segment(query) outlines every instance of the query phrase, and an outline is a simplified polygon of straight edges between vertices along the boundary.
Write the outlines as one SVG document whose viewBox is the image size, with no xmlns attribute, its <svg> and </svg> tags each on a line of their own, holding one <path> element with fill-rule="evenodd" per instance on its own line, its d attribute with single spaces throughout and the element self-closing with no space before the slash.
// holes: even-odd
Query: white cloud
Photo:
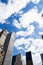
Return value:
<svg viewBox="0 0 43 65">
<path fill-rule="evenodd" d="M 31 46 L 31 47 L 26 50 L 26 52 L 30 51 L 34 51 L 36 47 L 32 45 Z"/>
<path fill-rule="evenodd" d="M 27 32 L 25 36 L 29 35 L 33 35 L 32 34 L 34 31 L 34 27 L 35 26 L 31 25 L 27 27 Z"/>
<path fill-rule="evenodd" d="M 13 12 L 13 7 L 10 3 L 7 5 L 0 2 L 0 21 L 1 21 L 8 18 Z"/>
<path fill-rule="evenodd" d="M 43 46 L 43 40 L 41 39 L 35 39 L 31 41 L 36 44 L 37 44 L 37 45 L 40 49 L 40 46 Z"/>
<path fill-rule="evenodd" d="M 0 22 L 1 24 L 6 23 L 7 24 L 5 20 L 3 18 Z"/>
<path fill-rule="evenodd" d="M 15 21 L 14 19 L 13 24 L 14 26 L 20 29 L 21 29 L 21 26 L 16 19 Z"/>
<path fill-rule="evenodd" d="M 24 14 L 22 16 L 20 19 L 21 23 L 20 23 L 22 27 L 26 28 L 27 26 L 28 28 L 29 24 L 35 21 L 38 23 L 39 23 L 39 27 L 43 27 L 43 19 L 41 15 L 42 15 L 43 9 L 39 14 L 37 8 L 35 7 L 36 8 L 32 8 L 31 10 Z M 25 23 L 25 24 L 24 25 L 24 23 Z"/>
<path fill-rule="evenodd" d="M 43 40 L 41 39 L 36 39 L 32 40 L 33 47 L 34 46 L 37 48 L 33 50 L 32 53 L 38 54 L 36 53 L 42 53 L 43 51 Z"/>
<path fill-rule="evenodd" d="M 34 27 L 35 26 L 31 25 L 29 26 L 28 26 L 26 31 L 22 31 L 16 32 L 16 37 L 20 36 L 24 36 L 24 37 L 28 35 L 32 35 L 32 34 L 34 31 Z M 19 23 L 15 24 L 15 22 L 14 25 L 16 25 L 17 28 L 20 28 L 20 24 Z"/>
<path fill-rule="evenodd" d="M 17 48 L 21 54 L 21 50 L 24 50 L 25 52 L 25 49 L 21 47 L 18 46 Z"/>
<path fill-rule="evenodd" d="M 40 0 L 31 0 L 32 2 L 36 4 L 40 2 Z"/>
<path fill-rule="evenodd" d="M 20 32 L 16 32 L 16 36 L 18 37 L 19 36 L 25 36 L 26 32 L 27 31 L 18 31 Z"/>
<path fill-rule="evenodd" d="M 37 13 L 37 9 L 33 9 L 35 8 L 32 9 L 26 13 L 22 15 L 22 17 L 20 19 L 22 27 L 24 27 L 24 28 L 29 26 L 30 23 L 34 21 L 34 19 L 38 17 L 36 11 Z M 25 24 L 24 25 L 24 23 L 25 23 Z"/>
<path fill-rule="evenodd" d="M 8 4 L 7 5 L 0 2 L 0 23 L 2 21 L 3 23 L 3 20 L 8 18 L 9 16 L 15 12 L 19 13 L 19 9 L 20 11 L 24 6 L 25 8 L 25 5 L 29 2 L 31 1 L 29 0 L 22 0 L 24 1 L 20 0 L 9 0 Z M 43 20 L 41 16 L 41 12 L 40 14 L 37 13 L 37 9 L 36 8 L 34 9 L 35 8 L 32 9 L 28 12 L 21 16 L 23 17 L 20 19 L 22 27 L 27 27 L 29 24 L 30 23 L 34 21 L 36 21 L 40 22 L 40 25 L 43 24 L 42 20 L 43 22 Z M 39 0 L 31 0 L 34 2 L 39 2 Z M 13 3 L 10 2 L 13 1 Z M 43 11 L 42 10 L 42 12 L 43 12 Z M 40 19 L 40 20 L 39 21 L 39 19 Z M 24 23 L 25 23 L 25 24 L 24 25 Z"/>
<path fill-rule="evenodd" d="M 22 39 L 17 39 L 14 44 L 15 47 L 19 47 L 17 49 L 21 50 L 19 49 L 21 49 L 25 51 L 25 52 L 28 51 L 33 51 L 31 52 L 36 54 L 37 53 L 42 53 L 43 51 L 43 40 L 39 39 L 28 38 L 30 39 L 20 38 Z M 20 47 L 20 45 L 21 45 L 24 44 L 25 46 L 25 48 Z M 32 41 L 32 42 L 31 43 L 31 41 Z"/>
<path fill-rule="evenodd" d="M 0 21 L 4 20 L 2 19 L 7 19 L 9 16 L 15 12 L 19 12 L 20 9 L 26 5 L 26 3 L 30 2 L 30 0 L 22 0 L 24 1 L 20 0 L 9 0 L 8 3 L 9 4 L 4 4 L 0 2 Z M 12 2 L 13 2 L 13 3 L 12 4 Z"/>
<path fill-rule="evenodd" d="M 40 35 L 43 35 L 43 32 L 39 32 Z"/>
<path fill-rule="evenodd" d="M 17 39 L 14 44 L 14 46 L 18 47 L 19 46 L 22 44 L 26 45 L 25 46 L 30 44 L 30 42 L 32 38 L 27 39 L 23 38 L 19 39 Z"/>
</svg>

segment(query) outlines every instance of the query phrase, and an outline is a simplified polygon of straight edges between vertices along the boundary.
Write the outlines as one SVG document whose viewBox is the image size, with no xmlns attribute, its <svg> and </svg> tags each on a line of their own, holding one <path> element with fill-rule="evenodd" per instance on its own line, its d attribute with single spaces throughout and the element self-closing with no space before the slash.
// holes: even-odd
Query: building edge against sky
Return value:
<svg viewBox="0 0 43 65">
<path fill-rule="evenodd" d="M 0 45 L 2 46 L 0 48 L 1 50 L 0 50 L 0 62 L 2 63 L 0 65 L 2 64 L 2 65 L 10 65 L 11 62 L 11 59 L 12 59 L 12 51 L 13 51 L 13 47 L 14 47 L 14 39 L 15 39 L 15 34 L 14 33 L 7 33 L 7 31 L 6 30 L 3 30 L 0 32 Z M 4 53 L 3 52 L 4 51 Z M 4 54 L 2 55 L 2 54 Z M 2 61 L 1 60 L 2 59 Z M 4 56 L 3 56 L 4 55 Z"/>
</svg>

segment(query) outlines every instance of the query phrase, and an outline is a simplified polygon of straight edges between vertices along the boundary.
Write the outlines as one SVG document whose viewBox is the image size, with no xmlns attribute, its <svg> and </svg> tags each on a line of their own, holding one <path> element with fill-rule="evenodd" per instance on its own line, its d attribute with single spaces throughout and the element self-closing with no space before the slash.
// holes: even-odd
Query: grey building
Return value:
<svg viewBox="0 0 43 65">
<path fill-rule="evenodd" d="M 21 54 L 19 54 L 17 55 L 12 57 L 12 64 L 10 65 L 22 65 Z"/>
<path fill-rule="evenodd" d="M 33 65 L 32 58 L 31 51 L 27 52 L 26 53 L 26 65 Z"/>
<path fill-rule="evenodd" d="M 14 40 L 15 38 L 14 33 L 8 33 L 6 32 L 8 31 L 4 30 L 0 32 L 0 65 L 10 65 L 12 57 L 12 53 L 14 44 Z M 2 60 L 1 61 L 1 59 L 2 59 Z"/>
</svg>

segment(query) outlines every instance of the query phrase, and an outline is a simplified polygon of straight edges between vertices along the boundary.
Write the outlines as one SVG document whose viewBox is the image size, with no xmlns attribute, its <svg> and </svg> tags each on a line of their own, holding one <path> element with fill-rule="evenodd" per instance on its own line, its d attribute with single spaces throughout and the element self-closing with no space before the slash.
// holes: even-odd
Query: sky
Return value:
<svg viewBox="0 0 43 65">
<path fill-rule="evenodd" d="M 35 65 L 42 65 L 41 57 L 40 54 L 43 53 L 43 41 L 41 37 L 42 34 L 43 36 L 43 16 L 42 18 L 43 10 L 43 0 L 0 0 L 0 31 L 3 29 L 7 29 L 8 32 L 14 32 L 16 37 L 15 38 L 14 46 L 12 54 L 13 56 L 19 54 L 17 53 L 21 53 L 23 57 L 24 60 L 25 58 L 25 56 L 26 52 L 31 51 L 32 55 L 33 63 Z M 25 63 L 25 62 L 26 61 L 22 62 Z"/>
</svg>

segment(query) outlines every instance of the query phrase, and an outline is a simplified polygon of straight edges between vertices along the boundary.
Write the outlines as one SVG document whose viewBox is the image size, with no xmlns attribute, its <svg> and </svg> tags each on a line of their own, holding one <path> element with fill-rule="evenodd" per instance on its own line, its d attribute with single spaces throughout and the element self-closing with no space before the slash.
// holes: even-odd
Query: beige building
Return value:
<svg viewBox="0 0 43 65">
<path fill-rule="evenodd" d="M 4 30 L 0 32 L 0 65 L 4 64 L 3 63 L 4 57 L 5 55 L 4 44 L 7 34 L 7 31 Z"/>
<path fill-rule="evenodd" d="M 14 40 L 15 38 L 14 33 L 8 33 L 6 32 L 8 31 L 4 30 L 0 32 L 0 65 L 10 65 L 12 57 L 12 53 L 14 44 Z"/>
</svg>

